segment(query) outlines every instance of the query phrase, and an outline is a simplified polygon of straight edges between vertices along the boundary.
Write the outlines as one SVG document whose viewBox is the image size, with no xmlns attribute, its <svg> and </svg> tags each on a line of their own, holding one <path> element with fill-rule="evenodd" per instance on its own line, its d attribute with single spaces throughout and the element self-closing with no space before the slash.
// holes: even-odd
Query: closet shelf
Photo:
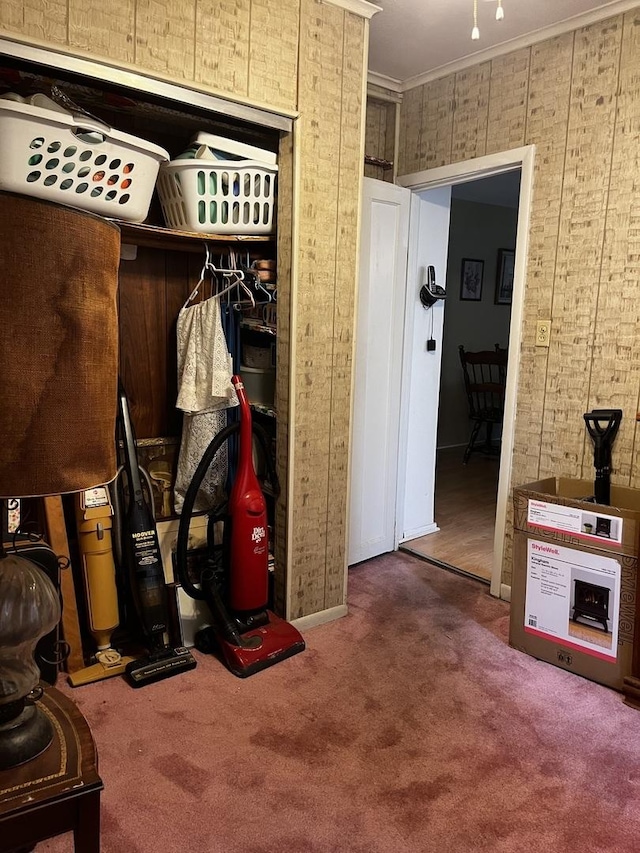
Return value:
<svg viewBox="0 0 640 853">
<path fill-rule="evenodd" d="M 251 318 L 247 318 L 240 321 L 241 328 L 251 329 L 250 330 L 276 336 L 277 332 L 276 327 L 271 325 L 265 324 L 257 320 L 252 320 Z"/>
<path fill-rule="evenodd" d="M 270 417 L 276 418 L 277 416 L 276 411 L 271 407 L 263 404 L 257 403 L 250 403 L 250 407 L 254 412 Z"/>
<path fill-rule="evenodd" d="M 250 244 L 259 243 L 272 243 L 275 239 L 275 235 L 233 235 L 205 234 L 194 232 L 184 232 L 164 227 L 145 224 L 136 224 L 113 219 L 112 221 L 121 228 L 122 242 L 139 246 L 184 251 L 202 252 L 203 243 L 214 243 L 222 245 Z"/>
<path fill-rule="evenodd" d="M 365 154 L 364 159 L 365 164 L 379 167 L 385 170 L 392 169 L 394 164 L 393 161 L 388 160 Z"/>
</svg>

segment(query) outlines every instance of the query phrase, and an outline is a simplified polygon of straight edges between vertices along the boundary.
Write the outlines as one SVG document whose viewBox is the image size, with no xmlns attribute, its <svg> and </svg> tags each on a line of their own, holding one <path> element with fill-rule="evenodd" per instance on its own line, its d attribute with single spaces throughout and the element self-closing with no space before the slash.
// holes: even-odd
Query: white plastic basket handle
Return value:
<svg viewBox="0 0 640 853">
<path fill-rule="evenodd" d="M 99 141 L 95 140 L 95 144 L 99 144 L 107 140 L 113 129 L 108 125 L 99 121 L 80 114 L 74 114 L 73 119 L 76 124 L 70 128 L 71 133 L 78 138 L 81 134 L 94 133 L 99 134 L 101 138 Z M 91 144 L 93 140 L 88 139 L 84 142 Z"/>
<path fill-rule="evenodd" d="M 97 144 L 104 142 L 108 136 L 112 135 L 112 127 L 81 107 L 70 98 L 61 88 L 54 84 L 51 89 L 51 93 L 53 101 L 64 108 L 69 113 L 71 113 L 73 120 L 78 124 L 70 129 L 74 136 L 78 136 L 83 133 L 99 133 L 102 137 Z M 83 140 L 89 143 L 95 140 Z"/>
</svg>

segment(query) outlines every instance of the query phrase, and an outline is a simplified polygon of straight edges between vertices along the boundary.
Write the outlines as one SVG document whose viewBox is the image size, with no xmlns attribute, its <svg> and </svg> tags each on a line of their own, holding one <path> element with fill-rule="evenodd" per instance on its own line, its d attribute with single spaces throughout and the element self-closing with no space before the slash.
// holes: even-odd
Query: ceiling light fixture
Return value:
<svg viewBox="0 0 640 853">
<path fill-rule="evenodd" d="M 480 34 L 478 24 L 478 0 L 473 0 L 473 27 L 471 35 L 472 40 L 479 40 Z M 496 21 L 502 21 L 504 18 L 503 0 L 497 0 L 497 6 L 495 15 Z"/>
</svg>

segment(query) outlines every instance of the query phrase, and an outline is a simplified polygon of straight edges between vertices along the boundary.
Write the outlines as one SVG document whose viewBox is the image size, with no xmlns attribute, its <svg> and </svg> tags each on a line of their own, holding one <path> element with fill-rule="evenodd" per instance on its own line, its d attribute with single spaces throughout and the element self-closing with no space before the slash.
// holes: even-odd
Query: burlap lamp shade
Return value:
<svg viewBox="0 0 640 853">
<path fill-rule="evenodd" d="M 1 497 L 48 495 L 83 490 L 112 480 L 116 473 L 115 423 L 117 399 L 118 351 L 117 293 L 121 235 L 117 226 L 98 216 L 36 199 L 0 192 L 0 381 L 2 389 L 0 408 L 0 493 Z"/>
</svg>

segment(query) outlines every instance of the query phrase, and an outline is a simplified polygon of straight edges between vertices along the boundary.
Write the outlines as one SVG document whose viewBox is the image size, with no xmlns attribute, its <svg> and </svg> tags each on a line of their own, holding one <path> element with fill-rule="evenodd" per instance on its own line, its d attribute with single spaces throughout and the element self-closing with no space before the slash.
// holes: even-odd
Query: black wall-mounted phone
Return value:
<svg viewBox="0 0 640 853">
<path fill-rule="evenodd" d="M 436 284 L 435 277 L 435 267 L 431 265 L 427 267 L 427 280 L 420 290 L 420 301 L 425 308 L 430 308 L 439 300 L 443 300 L 446 296 L 446 291 L 441 286 Z"/>
</svg>

